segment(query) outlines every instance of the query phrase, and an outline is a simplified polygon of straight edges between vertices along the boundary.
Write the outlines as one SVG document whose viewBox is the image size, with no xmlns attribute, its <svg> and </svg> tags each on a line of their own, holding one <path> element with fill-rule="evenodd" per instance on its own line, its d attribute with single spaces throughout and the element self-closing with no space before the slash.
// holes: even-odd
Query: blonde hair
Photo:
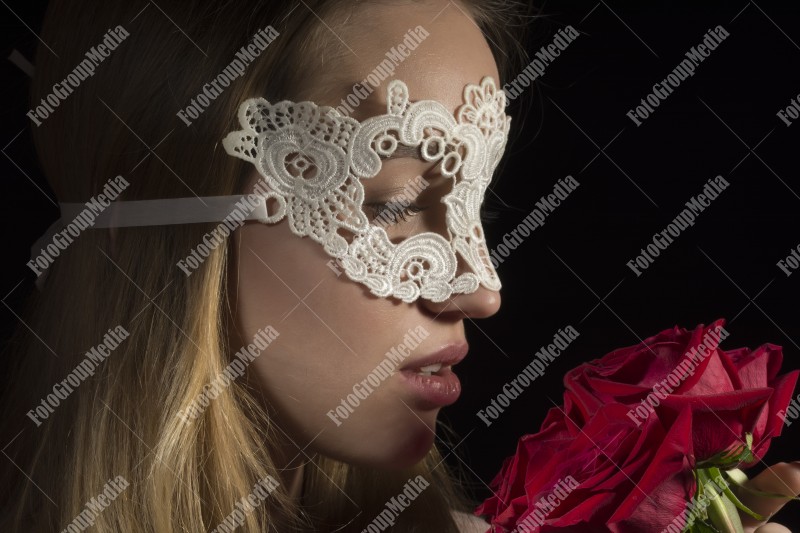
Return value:
<svg viewBox="0 0 800 533">
<path fill-rule="evenodd" d="M 178 273 L 176 265 L 214 225 L 193 225 L 133 228 L 86 231 L 55 260 L 41 293 L 33 293 L 24 316 L 29 329 L 20 327 L 7 354 L 15 366 L 5 403 L 4 434 L 17 437 L 5 451 L 12 463 L 2 473 L 3 530 L 57 531 L 67 526 L 110 481 L 121 475 L 130 484 L 93 522 L 99 531 L 196 532 L 216 528 L 260 479 L 279 476 L 270 451 L 281 435 L 245 381 L 233 381 L 192 424 L 178 416 L 225 367 L 231 354 L 228 285 L 233 256 L 228 242 L 216 249 L 190 277 Z M 130 184 L 119 198 L 126 200 L 235 194 L 240 191 L 249 170 L 243 162 L 224 153 L 217 142 L 233 128 L 237 105 L 247 97 L 289 98 L 302 81 L 303 58 L 330 40 L 316 17 L 331 18 L 353 2 L 305 0 L 307 7 L 282 20 L 295 2 L 161 2 L 144 9 L 123 2 L 51 1 L 40 37 L 58 56 L 39 46 L 31 102 L 34 107 L 80 62 L 107 30 L 121 24 L 130 34 L 32 134 L 44 172 L 60 202 L 85 202 L 119 174 Z M 282 485 L 243 519 L 246 531 L 327 531 L 364 528 L 409 479 L 421 474 L 432 484 L 397 521 L 396 529 L 446 532 L 457 531 L 449 510 L 469 510 L 461 490 L 434 447 L 423 461 L 408 471 L 390 473 L 361 468 L 316 455 L 305 469 L 302 500 L 291 499 Z M 174 117 L 206 83 L 220 72 L 259 28 L 278 21 L 282 35 L 188 127 Z M 37 427 L 26 415 L 82 362 L 86 352 L 119 325 L 129 334 Z M 509 50 L 519 45 L 512 23 L 516 5 L 500 2 L 464 2 L 492 41 Z M 499 65 L 508 67 L 503 53 L 494 49 Z M 178 29 L 159 9 L 176 19 Z"/>
</svg>

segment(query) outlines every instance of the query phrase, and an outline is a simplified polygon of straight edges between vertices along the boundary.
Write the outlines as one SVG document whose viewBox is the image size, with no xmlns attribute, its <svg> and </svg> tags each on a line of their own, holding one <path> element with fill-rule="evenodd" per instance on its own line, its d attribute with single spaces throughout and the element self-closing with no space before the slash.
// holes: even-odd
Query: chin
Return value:
<svg viewBox="0 0 800 533">
<path fill-rule="evenodd" d="M 427 454 L 434 445 L 435 434 L 417 419 L 413 426 L 401 428 L 394 428 L 380 435 L 377 430 L 367 439 L 356 439 L 349 445 L 344 445 L 335 450 L 318 450 L 322 453 L 334 459 L 357 466 L 385 470 L 400 470 L 409 468 L 420 462 Z"/>
<path fill-rule="evenodd" d="M 386 455 L 381 465 L 376 465 L 376 467 L 386 469 L 402 469 L 409 468 L 423 460 L 434 445 L 435 435 L 423 427 L 423 431 L 418 432 L 413 438 L 398 439 L 397 442 L 403 445 L 393 447 L 392 453 Z"/>
</svg>

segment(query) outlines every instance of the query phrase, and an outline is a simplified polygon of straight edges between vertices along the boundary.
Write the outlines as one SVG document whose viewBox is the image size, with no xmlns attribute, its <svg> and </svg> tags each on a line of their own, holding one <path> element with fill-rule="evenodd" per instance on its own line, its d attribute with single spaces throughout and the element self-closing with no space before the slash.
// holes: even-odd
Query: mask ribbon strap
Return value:
<svg viewBox="0 0 800 533">
<path fill-rule="evenodd" d="M 256 220 L 264 222 L 268 219 L 266 197 L 254 195 L 230 195 L 226 196 L 194 197 L 111 202 L 104 210 L 99 213 L 85 203 L 60 203 L 61 215 L 31 247 L 31 260 L 33 264 L 41 251 L 54 242 L 54 238 L 71 224 L 75 223 L 76 228 L 97 229 L 123 227 L 138 227 L 217 222 L 223 221 L 235 211 L 245 216 L 236 220 Z M 35 284 L 41 291 L 47 275 L 47 267 L 41 268 L 36 265 L 41 274 L 37 278 Z"/>
</svg>

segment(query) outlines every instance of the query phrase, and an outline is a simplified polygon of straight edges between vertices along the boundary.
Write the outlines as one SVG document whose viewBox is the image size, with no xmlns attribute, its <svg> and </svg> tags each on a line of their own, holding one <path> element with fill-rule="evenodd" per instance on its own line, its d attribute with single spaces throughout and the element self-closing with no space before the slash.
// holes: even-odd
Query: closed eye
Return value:
<svg viewBox="0 0 800 533">
<path fill-rule="evenodd" d="M 388 224 L 394 223 L 398 220 L 406 221 L 428 208 L 412 204 L 405 206 L 398 202 L 375 202 L 373 203 L 365 203 L 364 206 L 369 208 L 371 212 L 373 220 L 377 220 L 383 223 Z"/>
<path fill-rule="evenodd" d="M 398 202 L 375 202 L 363 204 L 371 211 L 371 220 L 378 220 L 386 224 L 390 224 L 399 220 L 406 222 L 412 217 L 428 209 L 430 207 L 424 207 L 414 204 L 410 204 L 404 207 Z M 493 222 L 499 218 L 501 211 L 498 209 L 489 208 L 484 205 L 481 209 L 480 216 L 483 223 Z"/>
</svg>

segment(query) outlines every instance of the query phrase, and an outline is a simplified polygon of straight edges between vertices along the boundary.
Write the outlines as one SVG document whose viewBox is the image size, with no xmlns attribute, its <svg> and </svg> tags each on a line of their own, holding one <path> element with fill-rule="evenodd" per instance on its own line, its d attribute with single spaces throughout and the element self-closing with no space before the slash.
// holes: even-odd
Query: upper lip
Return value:
<svg viewBox="0 0 800 533">
<path fill-rule="evenodd" d="M 417 358 L 410 361 L 399 370 L 417 369 L 436 364 L 441 364 L 443 367 L 455 365 L 466 357 L 469 347 L 466 341 L 462 341 L 447 344 L 437 351 L 424 357 Z"/>
</svg>

